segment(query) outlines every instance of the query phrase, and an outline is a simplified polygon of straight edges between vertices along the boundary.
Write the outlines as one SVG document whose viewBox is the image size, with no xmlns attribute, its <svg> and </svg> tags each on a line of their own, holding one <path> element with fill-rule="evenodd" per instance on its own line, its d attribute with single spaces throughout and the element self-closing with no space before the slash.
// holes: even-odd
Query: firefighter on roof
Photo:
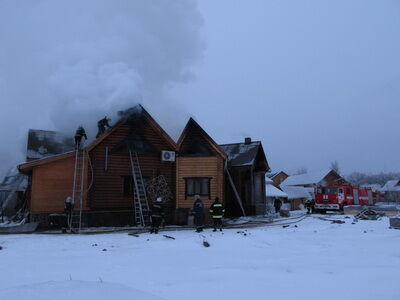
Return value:
<svg viewBox="0 0 400 300">
<path fill-rule="evenodd" d="M 164 209 L 162 205 L 162 197 L 158 197 L 156 200 L 156 203 L 153 204 L 151 208 L 151 215 L 152 221 L 150 233 L 158 233 L 160 225 L 161 225 L 164 215 Z"/>
<path fill-rule="evenodd" d="M 79 149 L 80 147 L 81 142 L 83 136 L 87 141 L 87 136 L 85 130 L 81 124 L 76 131 L 75 136 L 75 143 L 76 149 Z"/>
<path fill-rule="evenodd" d="M 222 217 L 224 216 L 225 210 L 225 209 L 222 203 L 220 202 L 218 197 L 216 197 L 214 202 L 211 206 L 209 210 L 210 214 L 211 215 L 213 220 L 214 232 L 218 230 L 217 229 L 218 227 L 221 232 L 222 230 Z"/>
<path fill-rule="evenodd" d="M 111 127 L 108 122 L 112 120 L 106 116 L 104 118 L 98 121 L 98 132 L 96 136 L 96 138 L 100 137 L 106 131 L 106 127 L 111 128 Z"/>
</svg>

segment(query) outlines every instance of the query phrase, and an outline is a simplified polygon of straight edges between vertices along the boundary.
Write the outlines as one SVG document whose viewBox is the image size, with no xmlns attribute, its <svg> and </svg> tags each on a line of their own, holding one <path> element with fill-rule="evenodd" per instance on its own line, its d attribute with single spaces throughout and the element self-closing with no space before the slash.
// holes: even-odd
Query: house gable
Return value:
<svg viewBox="0 0 400 300">
<path fill-rule="evenodd" d="M 182 156 L 219 156 L 225 159 L 226 155 L 223 151 L 215 142 L 201 127 L 193 118 L 190 118 L 181 135 L 179 139 L 178 144 L 179 154 Z"/>
</svg>

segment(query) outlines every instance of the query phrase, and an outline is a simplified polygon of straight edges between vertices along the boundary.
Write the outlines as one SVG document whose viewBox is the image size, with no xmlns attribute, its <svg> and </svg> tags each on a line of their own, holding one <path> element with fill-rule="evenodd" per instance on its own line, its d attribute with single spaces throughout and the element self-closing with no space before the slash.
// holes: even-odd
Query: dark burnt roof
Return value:
<svg viewBox="0 0 400 300">
<path fill-rule="evenodd" d="M 26 176 L 21 173 L 19 173 L 17 168 L 12 168 L 6 175 L 3 179 L 0 184 L 0 191 L 10 191 L 14 190 L 19 191 L 25 191 L 25 190 L 28 185 L 28 180 L 27 176 Z"/>
<path fill-rule="evenodd" d="M 29 129 L 28 137 L 27 152 L 27 159 L 39 159 L 63 153 L 74 150 L 74 142 L 72 137 L 67 137 L 57 132 L 44 130 Z"/>
<path fill-rule="evenodd" d="M 267 174 L 266 174 L 268 178 L 272 179 L 278 175 L 282 173 L 283 173 L 288 176 L 290 176 L 283 171 L 277 171 L 275 172 L 271 172 Z"/>
<path fill-rule="evenodd" d="M 220 146 L 228 156 L 228 164 L 235 167 L 244 166 L 251 166 L 255 163 L 260 149 L 262 150 L 262 154 L 266 162 L 265 154 L 262 149 L 262 145 L 260 141 L 255 141 L 250 143 L 243 143 L 225 144 Z"/>
</svg>

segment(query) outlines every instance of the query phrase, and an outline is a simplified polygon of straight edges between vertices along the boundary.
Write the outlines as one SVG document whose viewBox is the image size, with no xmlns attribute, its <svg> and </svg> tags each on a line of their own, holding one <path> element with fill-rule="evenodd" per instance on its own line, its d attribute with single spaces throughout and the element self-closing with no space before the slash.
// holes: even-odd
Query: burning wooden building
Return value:
<svg viewBox="0 0 400 300">
<path fill-rule="evenodd" d="M 249 207 L 265 201 L 265 194 L 262 190 L 265 172 L 269 169 L 261 144 L 253 148 L 244 143 L 249 150 L 252 161 L 242 166 L 237 165 L 232 158 L 232 149 L 226 145 L 220 146 L 191 118 L 188 122 L 177 143 L 167 134 L 142 106 L 139 105 L 121 114 L 120 120 L 109 130 L 80 151 L 69 151 L 29 161 L 19 166 L 19 171 L 29 176 L 31 188 L 29 203 L 31 220 L 39 221 L 43 224 L 48 224 L 48 215 L 56 213 L 61 213 L 64 209 L 64 199 L 75 194 L 77 189 L 82 192 L 75 197 L 82 200 L 82 206 L 75 204 L 75 208 L 81 210 L 82 223 L 87 226 L 133 225 L 139 223 L 138 212 L 146 204 L 140 199 L 144 195 L 147 203 L 151 203 L 157 197 L 163 197 L 167 211 L 166 223 L 185 223 L 196 194 L 201 196 L 207 208 L 217 196 L 225 203 L 230 215 L 241 215 L 240 206 L 246 207 L 246 213 L 255 214 L 257 210 Z"/>
</svg>

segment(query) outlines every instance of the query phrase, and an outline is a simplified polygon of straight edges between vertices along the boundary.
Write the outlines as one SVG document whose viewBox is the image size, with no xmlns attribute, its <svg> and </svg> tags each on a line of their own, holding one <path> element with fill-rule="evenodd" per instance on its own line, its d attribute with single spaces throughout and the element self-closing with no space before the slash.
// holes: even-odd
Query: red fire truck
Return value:
<svg viewBox="0 0 400 300">
<path fill-rule="evenodd" d="M 337 185 L 332 185 L 320 187 L 316 189 L 315 198 L 315 208 L 316 212 L 321 212 L 323 213 L 329 210 L 342 210 L 344 206 L 349 205 L 373 205 L 373 193 L 371 189 L 372 188 L 358 187 L 348 184 L 339 184 Z"/>
</svg>

